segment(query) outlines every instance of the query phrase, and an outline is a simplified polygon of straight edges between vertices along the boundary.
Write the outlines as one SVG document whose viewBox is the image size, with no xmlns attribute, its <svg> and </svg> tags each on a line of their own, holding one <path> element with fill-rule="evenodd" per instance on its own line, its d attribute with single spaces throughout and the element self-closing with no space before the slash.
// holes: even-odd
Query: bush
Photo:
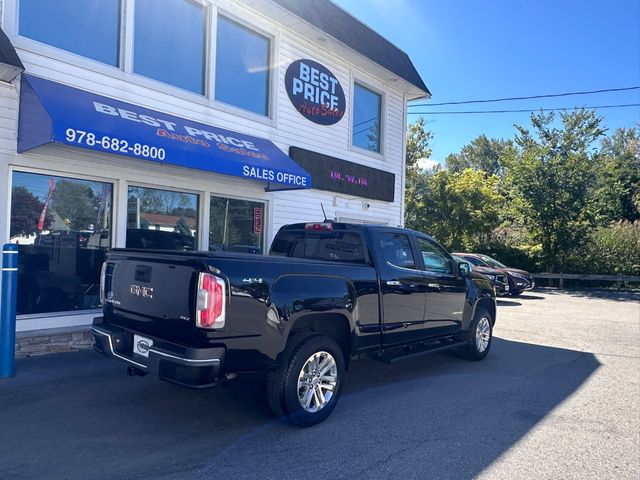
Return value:
<svg viewBox="0 0 640 480">
<path fill-rule="evenodd" d="M 614 223 L 608 226 L 598 228 L 591 233 L 584 246 L 568 255 L 566 261 L 564 272 L 569 273 L 598 274 L 613 275 L 617 274 L 624 275 L 640 275 L 640 221 L 632 222 L 622 222 Z"/>
<path fill-rule="evenodd" d="M 541 249 L 539 245 L 534 244 L 525 229 L 513 225 L 508 226 L 504 226 L 492 232 L 490 239 L 477 247 L 475 252 L 489 255 L 509 267 L 518 268 L 532 272 L 538 272 L 542 270 Z"/>
</svg>

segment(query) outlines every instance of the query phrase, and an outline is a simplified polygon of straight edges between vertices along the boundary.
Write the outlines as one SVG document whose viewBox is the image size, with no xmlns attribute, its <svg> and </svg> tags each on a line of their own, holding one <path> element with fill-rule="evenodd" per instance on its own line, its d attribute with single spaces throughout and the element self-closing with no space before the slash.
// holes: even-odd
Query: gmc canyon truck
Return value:
<svg viewBox="0 0 640 480">
<path fill-rule="evenodd" d="M 223 252 L 181 252 L 115 249 L 108 254 L 101 276 L 102 317 L 95 318 L 92 329 L 96 350 L 125 363 L 130 375 L 156 374 L 160 379 L 195 388 L 207 387 L 246 372 L 263 372 L 266 377 L 267 400 L 275 415 L 301 426 L 309 426 L 325 420 L 335 408 L 345 383 L 345 373 L 351 360 L 368 354 L 386 363 L 444 349 L 458 349 L 467 359 L 482 360 L 490 350 L 496 313 L 495 292 L 488 278 L 469 270 L 467 262 L 458 262 L 438 243 L 425 234 L 400 228 L 327 222 L 283 226 L 274 239 L 269 255 Z"/>
</svg>

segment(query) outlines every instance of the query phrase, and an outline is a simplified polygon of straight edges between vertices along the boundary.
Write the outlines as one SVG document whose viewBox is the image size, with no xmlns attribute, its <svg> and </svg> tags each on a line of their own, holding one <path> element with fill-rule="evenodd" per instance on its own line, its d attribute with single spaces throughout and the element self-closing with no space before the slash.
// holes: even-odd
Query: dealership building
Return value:
<svg viewBox="0 0 640 480">
<path fill-rule="evenodd" d="M 408 101 L 430 96 L 427 88 L 406 53 L 328 0 L 0 0 L 0 241 L 19 244 L 17 327 L 20 336 L 85 329 L 99 309 L 99 275 L 108 248 L 124 247 L 265 253 L 280 225 L 322 220 L 325 216 L 336 221 L 403 225 L 406 113 Z"/>
</svg>

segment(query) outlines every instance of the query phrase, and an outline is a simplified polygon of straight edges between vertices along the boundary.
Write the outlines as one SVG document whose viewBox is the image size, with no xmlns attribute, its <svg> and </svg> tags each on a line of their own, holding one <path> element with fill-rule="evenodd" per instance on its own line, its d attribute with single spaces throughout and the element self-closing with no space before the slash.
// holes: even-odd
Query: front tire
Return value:
<svg viewBox="0 0 640 480">
<path fill-rule="evenodd" d="M 476 361 L 484 359 L 487 355 L 491 347 L 493 337 L 492 333 L 493 329 L 493 319 L 491 315 L 486 309 L 480 307 L 476 309 L 475 317 L 469 328 L 468 335 L 468 343 L 461 348 L 461 353 L 468 359 Z"/>
<path fill-rule="evenodd" d="M 341 393 L 345 371 L 344 355 L 339 345 L 331 338 L 314 334 L 288 346 L 284 353 L 281 365 L 276 369 L 268 373 L 267 384 L 267 397 L 271 408 L 276 416 L 303 427 L 314 425 L 326 419 L 336 407 Z"/>
</svg>

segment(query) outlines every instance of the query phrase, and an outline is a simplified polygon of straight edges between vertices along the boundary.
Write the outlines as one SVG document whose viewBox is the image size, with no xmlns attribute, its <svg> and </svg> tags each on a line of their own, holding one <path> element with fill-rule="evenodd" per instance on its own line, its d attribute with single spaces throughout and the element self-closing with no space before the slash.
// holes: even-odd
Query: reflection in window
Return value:
<svg viewBox="0 0 640 480">
<path fill-rule="evenodd" d="M 129 187 L 128 192 L 127 228 L 126 248 L 174 250 L 184 251 L 197 249 L 198 215 L 198 195 L 194 194 L 141 187 Z"/>
<path fill-rule="evenodd" d="M 445 252 L 433 243 L 423 238 L 418 238 L 418 245 L 422 255 L 425 270 L 438 273 L 451 273 L 451 267 L 450 258 L 444 253 Z"/>
<path fill-rule="evenodd" d="M 118 66 L 119 60 L 120 14 L 120 0 L 20 0 L 19 7 L 19 34 L 46 44 L 114 66 Z"/>
<path fill-rule="evenodd" d="M 111 242 L 111 220 L 112 184 L 53 176 L 16 172 L 13 174 L 10 227 L 10 241 L 19 245 L 19 260 L 17 314 L 45 313 L 99 308 L 99 281 L 101 266 Z"/>
<path fill-rule="evenodd" d="M 230 251 L 261 254 L 264 238 L 264 203 L 225 198 L 212 196 L 210 203 L 210 220 L 209 251 Z"/>
<path fill-rule="evenodd" d="M 216 59 L 215 99 L 234 106 L 265 116 L 269 116 L 269 73 L 270 39 L 222 16 L 219 16 L 217 26 Z"/>
<path fill-rule="evenodd" d="M 348 263 L 366 263 L 364 243 L 360 234 L 355 232 L 335 231 L 324 232 L 285 230 L 278 233 L 271 247 L 270 255 L 312 259 Z"/>
<path fill-rule="evenodd" d="M 135 5 L 134 49 L 134 72 L 177 87 L 200 94 L 204 94 L 205 62 L 205 29 L 206 10 L 204 6 L 192 0 L 136 0 Z"/>
<path fill-rule="evenodd" d="M 380 249 L 381 249 L 383 257 L 387 262 L 395 266 L 406 268 L 415 269 L 415 262 L 410 241 L 409 236 L 405 234 L 391 233 L 384 233 L 379 236 Z"/>
<path fill-rule="evenodd" d="M 378 94 L 357 83 L 354 86 L 353 122 L 352 131 L 352 144 L 358 147 L 376 152 L 380 152 L 381 140 L 381 95 Z"/>
</svg>

